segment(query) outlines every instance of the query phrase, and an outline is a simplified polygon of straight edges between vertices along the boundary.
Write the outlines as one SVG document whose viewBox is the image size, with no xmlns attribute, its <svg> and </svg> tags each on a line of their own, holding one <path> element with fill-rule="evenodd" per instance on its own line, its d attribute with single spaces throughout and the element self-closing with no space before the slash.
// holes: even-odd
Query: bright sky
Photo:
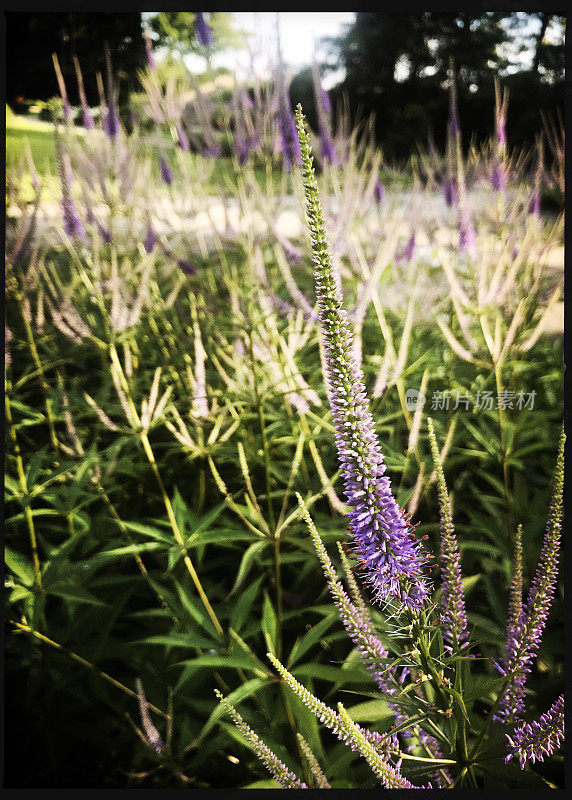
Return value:
<svg viewBox="0 0 572 800">
<path fill-rule="evenodd" d="M 314 42 L 323 37 L 341 35 L 345 26 L 351 24 L 355 18 L 355 12 L 278 12 L 283 61 L 296 72 L 302 66 L 311 64 Z M 254 33 L 253 45 L 260 47 L 264 58 L 276 57 L 276 22 L 277 12 L 233 12 L 234 26 Z M 213 67 L 219 66 L 236 67 L 248 71 L 249 57 L 247 52 L 229 52 L 215 56 L 212 61 Z M 204 70 L 204 60 L 198 57 L 188 56 L 185 60 L 190 69 Z M 330 88 L 338 82 L 342 76 L 331 72 L 324 81 L 325 88 Z"/>
</svg>

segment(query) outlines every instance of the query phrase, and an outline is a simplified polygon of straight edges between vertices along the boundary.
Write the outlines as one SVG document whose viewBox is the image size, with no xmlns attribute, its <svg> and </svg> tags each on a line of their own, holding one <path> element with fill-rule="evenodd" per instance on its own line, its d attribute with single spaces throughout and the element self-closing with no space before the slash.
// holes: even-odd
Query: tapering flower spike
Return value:
<svg viewBox="0 0 572 800">
<path fill-rule="evenodd" d="M 146 698 L 141 680 L 137 677 L 136 682 L 138 704 L 143 728 L 148 744 L 157 754 L 161 753 L 164 747 L 162 737 L 153 723 L 150 717 L 148 709 L 149 705 Z"/>
<path fill-rule="evenodd" d="M 342 467 L 353 545 L 366 580 L 373 590 L 377 601 L 392 601 L 420 612 L 428 597 L 427 583 L 422 573 L 424 561 L 419 545 L 411 536 L 411 530 L 393 496 L 369 407 L 361 370 L 353 357 L 354 342 L 343 303 L 341 281 L 334 268 L 325 230 L 323 213 L 319 202 L 317 185 L 312 164 L 312 155 L 300 104 L 295 112 L 300 142 L 307 220 L 310 231 L 326 372 L 325 376 L 336 436 L 338 454 Z"/>
<path fill-rule="evenodd" d="M 309 788 L 304 782 L 298 779 L 296 775 L 289 770 L 286 766 L 270 749 L 250 727 L 236 710 L 218 690 L 215 690 L 215 694 L 233 720 L 236 726 L 248 742 L 252 749 L 260 759 L 276 781 L 285 789 L 305 789 Z"/>
<path fill-rule="evenodd" d="M 300 732 L 296 734 L 300 749 L 316 782 L 317 788 L 326 789 L 331 789 L 330 785 L 322 771 L 318 762 L 305 739 L 301 736 Z"/>
<path fill-rule="evenodd" d="M 316 697 L 293 676 L 280 662 L 273 654 L 267 652 L 267 656 L 280 675 L 285 684 L 297 695 L 318 720 L 334 733 L 337 737 L 354 751 L 358 750 L 358 747 L 342 726 L 339 714 Z M 368 730 L 356 725 L 359 731 L 367 741 L 371 744 L 375 751 L 386 759 L 399 754 L 399 750 L 395 735 L 390 734 L 383 735 L 377 732 Z"/>
<path fill-rule="evenodd" d="M 511 676 L 511 680 L 494 716 L 496 720 L 508 722 L 521 717 L 524 710 L 525 683 L 538 649 L 554 594 L 557 576 L 562 524 L 564 469 L 564 445 L 566 437 L 562 426 L 555 471 L 553 496 L 544 541 L 535 575 L 532 581 L 520 624 L 514 624 L 509 632 L 509 638 L 510 652 L 501 667 L 503 673 Z"/>
<path fill-rule="evenodd" d="M 72 117 L 72 110 L 67 93 L 65 83 L 56 53 L 52 53 L 52 57 L 61 98 L 63 105 L 63 114 L 66 121 L 70 120 Z"/>
<path fill-rule="evenodd" d="M 333 164 L 337 164 L 338 160 L 331 134 L 331 127 L 330 120 L 331 106 L 327 92 L 322 87 L 319 67 L 314 57 L 312 65 L 313 82 L 315 101 L 318 118 L 319 135 L 321 155 L 323 161 L 328 161 Z"/>
<path fill-rule="evenodd" d="M 451 503 L 448 493 L 432 420 L 428 417 L 429 439 L 437 477 L 441 526 L 441 562 L 442 588 L 440 600 L 443 638 L 450 647 L 457 647 L 465 643 L 467 639 L 467 621 L 463 589 L 459 549 L 454 529 Z"/>
<path fill-rule="evenodd" d="M 86 129 L 95 129 L 95 124 L 92 113 L 87 102 L 83 81 L 83 77 L 81 71 L 78 59 L 74 55 L 74 63 L 78 86 L 78 91 L 82 108 L 83 124 Z"/>
<path fill-rule="evenodd" d="M 109 49 L 106 44 L 105 50 L 106 66 L 107 94 L 107 111 L 103 123 L 103 128 L 108 138 L 113 139 L 118 135 L 120 128 L 120 122 L 117 109 L 111 59 Z"/>
<path fill-rule="evenodd" d="M 429 788 L 415 786 L 402 775 L 393 767 L 387 763 L 383 759 L 362 734 L 341 703 L 338 703 L 338 710 L 341 720 L 342 728 L 348 736 L 355 744 L 368 763 L 372 770 L 380 780 L 384 788 L 393 789 L 402 789 Z"/>
<path fill-rule="evenodd" d="M 161 154 L 159 161 L 160 172 L 162 180 L 168 185 L 171 185 L 173 182 L 173 176 L 171 168 L 165 156 Z"/>
<path fill-rule="evenodd" d="M 62 196 L 62 200 L 61 198 L 65 234 L 71 237 L 76 236 L 84 241 L 86 235 L 84 227 L 77 213 L 75 203 L 71 189 L 73 178 L 70 161 L 68 153 L 63 152 L 61 141 L 57 126 L 54 134 L 55 138 L 55 143 L 56 159 Z"/>
<path fill-rule="evenodd" d="M 523 769 L 528 759 L 534 764 L 536 760 L 544 761 L 545 756 L 550 756 L 561 744 L 564 739 L 564 695 L 562 694 L 545 714 L 541 716 L 539 720 L 517 727 L 511 735 L 505 733 L 510 751 L 505 759 L 506 763 L 513 757 L 518 758 L 521 769 Z"/>
<path fill-rule="evenodd" d="M 154 56 L 152 42 L 149 30 L 145 30 L 144 35 L 147 61 L 148 69 L 152 70 L 156 69 L 156 62 Z"/>
<path fill-rule="evenodd" d="M 214 40 L 213 38 L 211 29 L 204 17 L 204 12 L 195 12 L 194 28 L 198 39 L 201 45 L 206 47 L 212 44 Z"/>
</svg>

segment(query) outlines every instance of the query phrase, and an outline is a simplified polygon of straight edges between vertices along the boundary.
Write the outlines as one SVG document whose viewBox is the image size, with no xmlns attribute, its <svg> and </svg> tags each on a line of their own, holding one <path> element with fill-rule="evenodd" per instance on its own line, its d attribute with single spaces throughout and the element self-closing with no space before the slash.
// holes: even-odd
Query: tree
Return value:
<svg viewBox="0 0 572 800">
<path fill-rule="evenodd" d="M 149 28 L 158 35 L 155 45 L 159 47 L 163 46 L 182 56 L 192 53 L 210 58 L 216 53 L 228 49 L 235 49 L 244 46 L 245 40 L 244 33 L 232 25 L 232 12 L 223 12 L 211 13 L 206 20 L 212 32 L 213 41 L 211 45 L 206 46 L 198 40 L 195 30 L 195 13 L 186 11 L 178 12 L 169 11 L 158 13 L 149 20 Z"/>
<path fill-rule="evenodd" d="M 145 48 L 142 33 L 140 13 L 93 13 L 67 12 L 15 13 L 7 12 L 6 17 L 7 24 L 6 51 L 7 64 L 6 89 L 8 102 L 13 103 L 17 97 L 44 101 L 59 93 L 52 60 L 52 52 L 57 54 L 71 103 L 79 104 L 73 59 L 74 55 L 78 58 L 83 74 L 88 102 L 93 106 L 99 102 L 95 73 L 104 71 L 104 42 L 108 42 L 120 92 L 120 103 L 125 101 L 130 91 L 137 87 L 137 69 L 145 65 Z"/>
</svg>

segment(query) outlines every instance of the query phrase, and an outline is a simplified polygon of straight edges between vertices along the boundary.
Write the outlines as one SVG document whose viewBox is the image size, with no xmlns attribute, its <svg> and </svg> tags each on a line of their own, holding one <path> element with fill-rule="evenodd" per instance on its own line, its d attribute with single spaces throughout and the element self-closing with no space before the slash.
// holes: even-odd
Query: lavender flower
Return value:
<svg viewBox="0 0 572 800">
<path fill-rule="evenodd" d="M 296 131 L 296 124 L 293 116 L 290 110 L 288 92 L 282 100 L 279 111 L 278 118 L 278 122 L 280 137 L 281 150 L 284 160 L 285 167 L 289 172 L 292 168 L 295 161 L 296 165 L 301 165 L 300 154 L 300 147 Z"/>
<path fill-rule="evenodd" d="M 329 132 L 325 127 L 321 127 L 319 136 L 320 140 L 320 147 L 322 159 L 326 160 L 335 165 L 338 161 L 333 142 Z"/>
<path fill-rule="evenodd" d="M 116 103 L 115 92 L 112 69 L 111 58 L 107 45 L 105 49 L 106 65 L 107 89 L 107 112 L 103 121 L 103 129 L 108 137 L 113 140 L 118 135 L 120 128 L 120 123 Z"/>
<path fill-rule="evenodd" d="M 410 237 L 403 251 L 397 258 L 398 261 L 411 261 L 415 253 L 416 245 L 416 236 L 414 231 Z"/>
<path fill-rule="evenodd" d="M 444 193 L 445 201 L 448 207 L 451 207 L 458 202 L 458 197 L 457 184 L 455 178 L 446 177 L 443 182 L 443 189 Z"/>
<path fill-rule="evenodd" d="M 564 450 L 565 434 L 562 428 L 556 464 L 554 490 L 544 541 L 535 575 L 531 584 L 526 604 L 521 614 L 517 614 L 514 610 L 515 599 L 509 620 L 507 640 L 507 653 L 502 665 L 498 667 L 502 674 L 510 675 L 511 679 L 497 709 L 494 719 L 507 722 L 521 717 L 524 710 L 525 683 L 538 649 L 555 590 L 561 536 L 564 469 Z"/>
<path fill-rule="evenodd" d="M 82 108 L 83 124 L 86 129 L 95 129 L 95 123 L 86 98 L 82 74 L 77 57 L 74 56 L 74 63 L 78 86 L 78 91 Z"/>
<path fill-rule="evenodd" d="M 559 748 L 564 738 L 564 697 L 562 693 L 549 710 L 542 715 L 539 720 L 516 728 L 511 735 L 505 734 L 509 744 L 510 750 L 504 761 L 508 762 L 513 756 L 518 758 L 522 770 L 529 758 L 534 764 L 536 760 L 543 761 L 545 756 L 550 756 L 555 750 Z"/>
<path fill-rule="evenodd" d="M 529 215 L 536 217 L 538 219 L 540 215 L 540 194 L 538 191 L 534 191 L 530 200 L 527 211 Z"/>
<path fill-rule="evenodd" d="M 361 372 L 353 357 L 353 339 L 347 319 L 347 313 L 342 307 L 343 298 L 340 278 L 333 268 L 312 162 L 311 150 L 300 105 L 297 107 L 297 123 L 300 140 L 307 218 L 310 229 L 315 268 L 316 288 L 324 348 L 327 388 L 334 423 L 339 460 L 342 466 L 353 544 L 366 579 L 373 589 L 378 602 L 393 600 L 416 611 L 421 610 L 428 596 L 428 590 L 422 574 L 424 559 L 404 517 L 392 494 L 388 477 L 384 475 L 386 468 L 378 442 Z"/>
<path fill-rule="evenodd" d="M 202 45 L 206 47 L 212 44 L 214 40 L 209 26 L 204 17 L 204 12 L 195 12 L 195 18 L 194 22 L 195 32 L 200 43 Z"/>
<path fill-rule="evenodd" d="M 56 53 L 52 53 L 52 57 L 61 98 L 63 105 L 63 112 L 65 120 L 70 120 L 72 117 L 72 110 L 67 93 L 64 79 L 60 67 Z"/>
<path fill-rule="evenodd" d="M 176 130 L 177 134 L 178 144 L 181 150 L 188 152 L 190 149 L 190 144 L 182 125 L 179 121 L 176 124 Z"/>
<path fill-rule="evenodd" d="M 173 176 L 172 171 L 168 162 L 166 158 L 161 154 L 159 163 L 161 176 L 164 182 L 170 186 L 173 182 Z"/>
<path fill-rule="evenodd" d="M 150 34 L 148 30 L 146 30 L 144 35 L 145 39 L 146 54 L 148 69 L 152 70 L 156 69 L 156 62 L 154 57 L 152 43 Z"/>
<path fill-rule="evenodd" d="M 320 86 L 320 101 L 322 107 L 327 114 L 331 113 L 331 104 L 328 92 Z"/>
<path fill-rule="evenodd" d="M 157 242 L 157 236 L 150 222 L 147 225 L 145 238 L 143 243 L 146 253 L 151 253 L 155 246 Z"/>
<path fill-rule="evenodd" d="M 496 191 L 501 191 L 505 188 L 506 184 L 506 178 L 504 170 L 501 164 L 496 164 L 492 171 L 491 178 L 491 182 L 492 188 Z"/>
<path fill-rule="evenodd" d="M 62 195 L 61 199 L 65 233 L 70 237 L 75 236 L 81 239 L 85 239 L 85 230 L 81 221 L 77 213 L 71 189 L 73 178 L 70 161 L 68 153 L 62 153 L 62 148 L 60 138 L 56 128 L 55 138 L 56 158 Z"/>
<path fill-rule="evenodd" d="M 463 589 L 459 549 L 453 525 L 452 509 L 431 418 L 428 419 L 429 436 L 433 460 L 437 474 L 441 526 L 441 554 L 442 590 L 440 599 L 443 637 L 450 647 L 456 647 L 465 643 L 468 637 L 467 622 Z"/>
<path fill-rule="evenodd" d="M 374 188 L 374 197 L 377 202 L 380 203 L 382 202 L 385 192 L 383 184 L 379 178 L 376 181 Z"/>
<path fill-rule="evenodd" d="M 218 690 L 215 690 L 215 694 L 233 720 L 238 729 L 248 742 L 250 746 L 277 782 L 285 789 L 305 789 L 309 788 L 304 782 L 300 781 L 270 749 L 248 725 L 232 705 L 222 695 Z"/>
</svg>

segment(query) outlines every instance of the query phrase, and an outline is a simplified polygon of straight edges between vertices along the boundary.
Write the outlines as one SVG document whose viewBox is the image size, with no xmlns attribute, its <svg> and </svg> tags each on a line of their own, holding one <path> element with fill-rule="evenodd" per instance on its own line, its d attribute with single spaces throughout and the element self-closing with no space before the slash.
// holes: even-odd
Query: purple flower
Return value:
<svg viewBox="0 0 572 800">
<path fill-rule="evenodd" d="M 195 12 L 195 18 L 194 22 L 195 32 L 201 45 L 206 46 L 213 44 L 213 36 L 210 28 L 204 17 L 204 12 Z"/>
<path fill-rule="evenodd" d="M 460 210 L 459 219 L 459 246 L 461 251 L 463 251 L 472 256 L 476 255 L 476 236 L 474 227 L 469 210 L 465 207 Z"/>
<path fill-rule="evenodd" d="M 202 154 L 204 157 L 211 158 L 215 159 L 219 157 L 221 153 L 221 149 L 219 145 L 213 144 L 209 144 L 211 145 L 206 145 L 203 149 Z"/>
<path fill-rule="evenodd" d="M 77 213 L 71 189 L 73 178 L 70 161 L 68 153 L 62 153 L 60 139 L 58 134 L 56 134 L 56 158 L 60 180 L 62 199 L 61 199 L 65 233 L 70 237 L 76 236 L 84 241 L 86 236 L 84 227 Z"/>
<path fill-rule="evenodd" d="M 538 191 L 534 191 L 530 200 L 528 207 L 528 214 L 535 216 L 537 219 L 540 215 L 540 194 Z"/>
<path fill-rule="evenodd" d="M 98 221 L 96 220 L 98 230 L 100 235 L 104 242 L 108 244 L 111 243 L 113 237 L 112 236 L 110 231 L 106 228 Z"/>
<path fill-rule="evenodd" d="M 156 62 L 154 57 L 152 43 L 150 35 L 148 31 L 145 31 L 145 43 L 147 60 L 148 68 L 153 71 L 156 67 Z"/>
<path fill-rule="evenodd" d="M 518 758 L 522 770 L 529 758 L 534 764 L 536 760 L 543 761 L 545 756 L 550 756 L 561 744 L 564 739 L 564 697 L 562 693 L 549 710 L 542 715 L 539 720 L 516 728 L 511 735 L 505 734 L 509 744 L 510 753 L 505 759 L 505 763 L 514 757 Z"/>
<path fill-rule="evenodd" d="M 161 176 L 164 182 L 170 186 L 173 182 L 173 174 L 168 162 L 162 154 L 160 157 L 160 168 Z"/>
<path fill-rule="evenodd" d="M 491 182 L 492 188 L 496 191 L 501 191 L 505 188 L 506 182 L 506 178 L 505 173 L 503 168 L 501 164 L 496 164 L 492 171 L 491 178 Z"/>
<path fill-rule="evenodd" d="M 190 144 L 182 125 L 181 122 L 176 122 L 176 129 L 179 147 L 184 151 L 190 151 Z"/>
<path fill-rule="evenodd" d="M 509 721 L 520 718 L 524 710 L 525 683 L 533 661 L 538 651 L 542 635 L 555 591 L 561 535 L 564 468 L 564 450 L 565 434 L 562 428 L 555 472 L 554 491 L 544 541 L 535 575 L 531 584 L 526 604 L 521 614 L 516 616 L 512 610 L 508 628 L 506 656 L 500 668 L 502 673 L 511 676 L 511 680 L 499 704 L 494 719 L 501 721 Z"/>
<path fill-rule="evenodd" d="M 319 201 L 308 136 L 304 126 L 301 109 L 298 105 L 297 116 L 302 158 L 307 218 L 311 234 L 317 297 L 324 350 L 325 376 L 336 436 L 336 443 L 343 476 L 346 501 L 350 507 L 349 526 L 358 562 L 378 601 L 395 601 L 416 611 L 422 609 L 428 596 L 428 589 L 422 573 L 424 558 L 401 509 L 393 497 L 389 480 L 370 411 L 361 370 L 353 357 L 354 343 L 343 301 L 340 277 L 334 269 L 327 239 L 323 214 Z"/>
<path fill-rule="evenodd" d="M 323 110 L 328 114 L 331 113 L 331 104 L 328 92 L 320 86 L 320 99 Z"/>
<path fill-rule="evenodd" d="M 299 165 L 301 164 L 300 155 L 300 147 L 296 131 L 296 125 L 290 109 L 288 96 L 286 92 L 286 96 L 281 104 L 278 116 L 281 149 L 285 166 L 288 171 L 292 169 L 294 162 Z"/>
<path fill-rule="evenodd" d="M 457 183 L 455 179 L 447 177 L 443 183 L 443 189 L 444 193 L 445 201 L 448 207 L 451 207 L 458 202 L 458 198 Z"/>
<path fill-rule="evenodd" d="M 383 184 L 380 179 L 377 179 L 375 184 L 374 191 L 374 195 L 375 199 L 378 203 L 382 202 L 385 192 Z"/>
<path fill-rule="evenodd" d="M 151 253 L 155 246 L 157 242 L 157 236 L 151 224 L 152 223 L 148 223 L 145 236 L 144 243 L 143 242 L 146 253 Z"/>
<path fill-rule="evenodd" d="M 109 139 L 114 139 L 120 131 L 120 122 L 116 107 L 113 101 L 112 101 L 103 120 L 103 129 Z"/>
<path fill-rule="evenodd" d="M 338 161 L 333 142 L 328 130 L 324 127 L 320 127 L 320 146 L 322 159 L 326 160 L 335 165 Z"/>
<path fill-rule="evenodd" d="M 197 269 L 195 265 L 190 262 L 186 260 L 181 258 L 177 258 L 176 261 L 181 270 L 187 275 L 192 275 L 196 273 Z"/>
<path fill-rule="evenodd" d="M 414 231 L 410 237 L 402 253 L 398 256 L 397 261 L 411 261 L 415 253 L 416 245 L 416 236 Z"/>
</svg>

